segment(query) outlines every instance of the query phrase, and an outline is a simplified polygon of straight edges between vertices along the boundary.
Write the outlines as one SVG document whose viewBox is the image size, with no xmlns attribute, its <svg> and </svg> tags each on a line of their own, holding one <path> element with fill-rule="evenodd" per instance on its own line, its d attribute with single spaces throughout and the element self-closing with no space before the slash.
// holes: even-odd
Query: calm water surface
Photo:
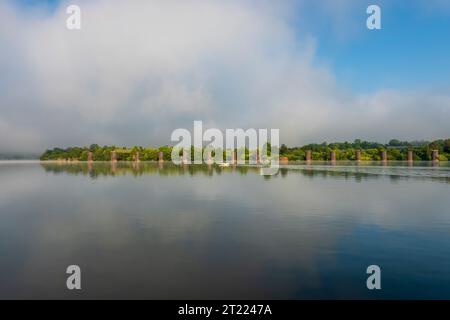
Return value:
<svg viewBox="0 0 450 320">
<path fill-rule="evenodd" d="M 0 298 L 154 298 L 158 299 L 275 298 L 450 298 L 450 167 L 444 165 L 407 167 L 402 164 L 384 167 L 369 165 L 308 166 L 291 164 L 276 176 L 266 177 L 259 175 L 259 169 L 250 167 L 226 168 L 199 166 L 181 167 L 148 163 L 132 164 L 55 164 L 1 162 L 0 167 Z M 82 292 L 67 291 L 65 268 L 73 263 L 82 268 Z M 380 265 L 382 272 L 382 290 L 375 292 L 366 289 L 366 267 L 372 264 Z"/>
</svg>

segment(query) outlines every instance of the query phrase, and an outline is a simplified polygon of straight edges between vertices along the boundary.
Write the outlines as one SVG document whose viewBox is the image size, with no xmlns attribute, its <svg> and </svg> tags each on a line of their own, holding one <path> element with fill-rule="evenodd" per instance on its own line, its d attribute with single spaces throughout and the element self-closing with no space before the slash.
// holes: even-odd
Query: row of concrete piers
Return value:
<svg viewBox="0 0 450 320">
<path fill-rule="evenodd" d="M 438 162 L 439 160 L 439 154 L 438 150 L 432 150 L 432 161 L 434 162 Z M 384 162 L 388 162 L 388 157 L 387 152 L 388 151 L 385 150 L 381 151 L 381 161 Z M 407 161 L 412 163 L 414 160 L 413 152 L 412 150 L 408 150 L 407 157 Z M 312 151 L 307 149 L 306 154 L 306 162 L 311 162 L 312 160 Z M 330 153 L 330 161 L 332 162 L 336 162 L 336 151 L 332 150 Z M 361 150 L 356 150 L 355 154 L 355 158 L 357 162 L 361 162 Z M 284 162 L 288 161 L 287 157 L 282 157 L 283 161 Z"/>
<path fill-rule="evenodd" d="M 111 162 L 117 162 L 118 160 L 117 153 L 116 151 L 112 151 L 111 154 Z M 139 152 L 135 152 L 133 155 L 133 162 L 140 162 L 140 154 Z M 87 161 L 89 162 L 93 162 L 93 152 L 88 152 Z M 158 159 L 159 162 L 164 162 L 164 156 L 163 152 L 159 152 Z"/>
<path fill-rule="evenodd" d="M 226 162 L 232 165 L 236 165 L 238 162 L 237 151 L 233 151 L 228 159 L 228 155 L 227 157 Z M 191 161 L 190 156 L 190 152 L 183 150 L 182 159 L 182 164 L 189 164 Z M 256 164 L 261 164 L 262 162 L 259 150 L 258 149 L 253 159 L 254 161 L 255 159 Z M 212 152 L 210 150 L 207 155 L 206 164 L 210 164 L 214 163 L 214 160 L 212 156 Z"/>
<path fill-rule="evenodd" d="M 183 164 L 187 164 L 190 163 L 190 152 L 183 150 L 182 161 Z M 237 152 L 233 151 L 229 160 L 227 158 L 227 162 L 234 165 L 237 164 Z M 432 150 L 432 162 L 439 162 L 439 154 L 438 150 Z M 413 151 L 408 149 L 407 157 L 407 161 L 411 164 L 414 160 Z M 308 163 L 312 162 L 312 150 L 306 150 L 306 162 Z M 381 153 L 381 161 L 387 163 L 388 159 L 387 151 L 383 150 Z M 117 152 L 112 150 L 111 155 L 111 162 L 118 162 Z M 258 149 L 255 156 L 256 164 L 262 164 L 260 153 Z M 332 150 L 330 153 L 330 162 L 336 162 L 336 151 Z M 136 151 L 133 155 L 133 162 L 140 162 L 140 153 Z M 361 150 L 356 150 L 355 154 L 355 158 L 357 162 L 361 162 Z M 211 151 L 208 152 L 207 162 L 209 165 L 213 163 L 212 155 Z M 158 162 L 164 162 L 164 153 L 159 151 L 158 158 Z M 93 152 L 88 152 L 87 162 L 93 162 Z M 288 157 L 280 157 L 280 163 L 286 163 L 289 161 Z"/>
</svg>

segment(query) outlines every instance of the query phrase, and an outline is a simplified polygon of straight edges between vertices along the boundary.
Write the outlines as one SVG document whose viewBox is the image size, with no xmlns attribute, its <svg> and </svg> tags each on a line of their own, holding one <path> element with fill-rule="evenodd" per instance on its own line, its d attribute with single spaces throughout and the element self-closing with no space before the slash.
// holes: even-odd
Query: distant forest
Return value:
<svg viewBox="0 0 450 320">
<path fill-rule="evenodd" d="M 381 152 L 385 150 L 389 160 L 407 160 L 407 154 L 409 150 L 413 151 L 413 158 L 417 161 L 427 161 L 432 160 L 432 150 L 439 150 L 439 161 L 448 161 L 450 158 L 450 139 L 442 139 L 430 142 L 426 141 L 401 141 L 394 139 L 387 144 L 365 141 L 357 139 L 353 142 L 343 142 L 314 144 L 310 144 L 299 147 L 289 147 L 283 144 L 279 149 L 280 157 L 286 157 L 291 161 L 306 160 L 306 151 L 311 149 L 311 154 L 312 160 L 330 160 L 330 152 L 335 150 L 336 160 L 356 160 L 356 150 L 361 150 L 361 160 L 366 161 L 374 161 L 381 160 Z M 55 148 L 51 150 L 47 150 L 41 155 L 40 159 L 44 161 L 49 160 L 63 160 L 68 159 L 82 161 L 87 161 L 89 152 L 92 152 L 94 161 L 109 161 L 111 158 L 111 152 L 116 151 L 118 161 L 132 161 L 135 153 L 139 152 L 140 161 L 157 161 L 159 153 L 162 151 L 164 155 L 164 160 L 170 160 L 172 149 L 170 146 L 164 146 L 157 148 L 135 146 L 131 148 L 112 146 L 101 146 L 94 144 L 88 147 Z M 246 160 L 253 153 L 246 148 L 245 153 Z M 191 149 L 192 157 L 195 152 L 200 152 L 192 147 Z M 224 159 L 229 152 L 224 151 Z M 271 148 L 269 144 L 269 156 Z"/>
<path fill-rule="evenodd" d="M 0 160 L 35 160 L 39 159 L 39 154 L 18 153 L 0 153 Z"/>
</svg>

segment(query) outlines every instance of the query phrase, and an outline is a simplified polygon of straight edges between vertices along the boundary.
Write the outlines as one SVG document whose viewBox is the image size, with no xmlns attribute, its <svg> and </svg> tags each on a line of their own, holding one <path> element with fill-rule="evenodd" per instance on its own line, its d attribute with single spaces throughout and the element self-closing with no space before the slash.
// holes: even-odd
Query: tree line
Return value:
<svg viewBox="0 0 450 320">
<path fill-rule="evenodd" d="M 93 144 L 88 147 L 80 147 L 58 148 L 47 150 L 41 155 L 40 160 L 44 161 L 51 160 L 58 160 L 67 159 L 83 161 L 87 161 L 89 152 L 92 152 L 94 162 L 95 161 L 107 161 L 111 160 L 111 154 L 114 150 L 117 155 L 117 160 L 122 161 L 132 161 L 135 153 L 139 151 L 140 160 L 145 161 L 154 161 L 158 160 L 159 152 L 163 152 L 164 156 L 164 160 L 170 160 L 172 149 L 170 146 L 162 146 L 158 148 L 151 148 L 153 147 L 144 148 L 140 146 L 135 146 L 131 148 L 114 146 L 100 146 L 96 144 Z"/>
<path fill-rule="evenodd" d="M 279 151 L 280 157 L 286 157 L 291 161 L 300 161 L 306 159 L 306 152 L 310 149 L 312 160 L 330 160 L 331 151 L 335 151 L 336 156 L 336 160 L 356 160 L 356 151 L 361 150 L 361 160 L 366 161 L 374 161 L 381 160 L 381 152 L 386 151 L 389 160 L 406 161 L 408 156 L 408 151 L 412 151 L 414 161 L 427 161 L 432 160 L 432 150 L 439 150 L 439 161 L 448 161 L 450 158 L 450 139 L 441 139 L 430 142 L 426 141 L 402 141 L 395 139 L 390 140 L 388 144 L 384 144 L 357 139 L 353 142 L 341 142 L 329 143 L 325 142 L 318 144 L 309 144 L 299 147 L 289 147 L 284 144 L 280 147 Z M 111 152 L 116 151 L 118 161 L 132 161 L 137 151 L 141 161 L 157 161 L 160 152 L 163 152 L 164 160 L 171 161 L 172 146 L 162 146 L 157 148 L 136 146 L 130 148 L 113 146 L 101 146 L 94 144 L 88 147 L 55 148 L 50 150 L 46 150 L 39 158 L 44 161 L 68 159 L 82 161 L 87 161 L 89 152 L 92 152 L 94 161 L 109 161 L 111 158 Z M 255 152 L 245 148 L 244 154 L 246 161 Z M 230 157 L 230 151 L 222 150 L 224 160 Z M 197 150 L 191 147 L 191 156 L 193 159 L 194 153 L 201 153 L 203 150 Z M 272 148 L 269 143 L 267 147 L 269 156 Z"/>
<path fill-rule="evenodd" d="M 400 141 L 396 139 L 391 139 L 388 144 L 384 144 L 357 139 L 353 142 L 346 142 L 328 143 L 324 142 L 320 144 L 310 144 L 300 147 L 296 147 L 290 148 L 283 144 L 280 149 L 280 156 L 288 157 L 289 160 L 306 160 L 306 150 L 311 150 L 311 154 L 312 160 L 330 160 L 331 151 L 335 151 L 336 156 L 336 160 L 356 160 L 356 151 L 361 150 L 361 161 L 377 161 L 382 160 L 381 151 L 386 151 L 389 160 L 400 161 L 404 161 L 408 159 L 408 151 L 412 151 L 413 155 L 413 160 L 418 161 L 427 161 L 432 160 L 432 150 L 439 150 L 439 161 L 448 161 L 450 158 L 450 139 L 441 139 L 430 142 L 426 141 Z"/>
</svg>

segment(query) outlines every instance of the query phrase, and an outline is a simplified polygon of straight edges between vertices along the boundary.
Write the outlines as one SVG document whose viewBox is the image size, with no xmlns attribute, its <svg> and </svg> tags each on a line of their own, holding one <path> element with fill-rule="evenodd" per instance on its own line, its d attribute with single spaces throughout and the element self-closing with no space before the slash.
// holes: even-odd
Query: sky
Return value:
<svg viewBox="0 0 450 320">
<path fill-rule="evenodd" d="M 169 144 L 172 131 L 178 128 L 193 129 L 193 120 L 202 120 L 205 128 L 279 128 L 281 142 L 292 145 L 362 139 L 385 142 L 392 138 L 405 140 L 450 138 L 450 1 L 440 0 L 419 1 L 383 0 L 297 0 L 272 1 L 266 0 L 188 0 L 184 1 L 144 0 L 127 1 L 121 0 L 7 0 L 0 2 L 0 152 L 39 152 L 49 148 L 93 144 L 155 146 Z M 366 26 L 368 4 L 378 4 L 381 9 L 381 30 L 369 30 Z M 81 30 L 68 30 L 66 9 L 72 3 L 81 7 Z"/>
</svg>

